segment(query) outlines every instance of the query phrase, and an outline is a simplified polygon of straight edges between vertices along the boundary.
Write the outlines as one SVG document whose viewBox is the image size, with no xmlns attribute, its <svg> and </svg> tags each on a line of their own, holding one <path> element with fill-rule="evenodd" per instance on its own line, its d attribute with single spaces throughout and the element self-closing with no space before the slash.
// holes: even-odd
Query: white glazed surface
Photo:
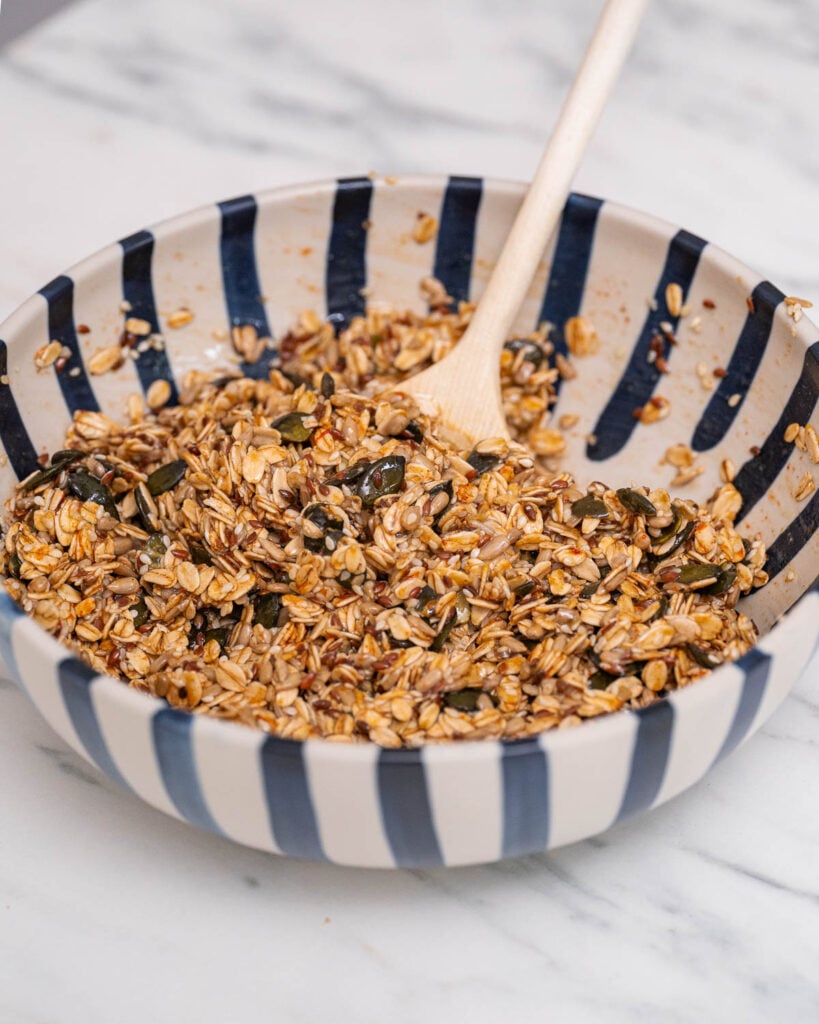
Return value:
<svg viewBox="0 0 819 1024">
<path fill-rule="evenodd" d="M 379 874 L 301 864 L 247 851 L 174 822 L 119 791 L 67 750 L 15 689 L 0 687 L 0 1021 L 269 1020 L 369 1020 L 540 1019 L 547 1010 L 566 1020 L 798 1020 L 814 1019 L 819 1009 L 815 972 L 819 927 L 815 851 L 818 838 L 816 665 L 758 736 L 682 798 L 603 837 L 550 854 L 486 868 Z M 445 17 L 417 4 L 394 20 L 378 5 L 301 4 L 272 12 L 260 0 L 233 5 L 230 27 L 218 23 L 222 4 L 94 1 L 18 46 L 0 67 L 4 156 L 2 314 L 79 256 L 117 236 L 200 201 L 285 181 L 368 169 L 445 169 L 521 178 L 530 166 L 594 5 L 538 12 L 533 5 L 453 4 Z M 809 210 L 816 208 L 808 4 L 777 11 L 758 3 L 657 7 L 578 183 L 579 187 L 657 211 L 731 249 L 790 292 L 816 299 L 819 264 Z M 506 87 L 492 89 L 479 51 L 495 41 L 493 76 Z M 659 113 L 643 111 L 648 94 L 663 102 Z M 322 983 L 309 982 L 312 962 L 321 961 Z"/>
</svg>

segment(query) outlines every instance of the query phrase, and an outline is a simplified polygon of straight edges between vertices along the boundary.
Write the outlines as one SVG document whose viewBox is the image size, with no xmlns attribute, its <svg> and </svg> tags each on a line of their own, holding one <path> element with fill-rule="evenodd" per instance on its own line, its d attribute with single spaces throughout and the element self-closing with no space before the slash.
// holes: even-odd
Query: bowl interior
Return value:
<svg viewBox="0 0 819 1024">
<path fill-rule="evenodd" d="M 7 497 L 17 479 L 36 469 L 36 456 L 59 448 L 74 409 L 94 409 L 119 420 L 128 395 L 162 377 L 177 382 L 192 368 L 213 369 L 236 365 L 228 333 L 232 326 L 251 324 L 263 335 L 279 339 L 305 308 L 345 325 L 369 303 L 422 311 L 421 277 L 434 273 L 456 299 L 479 299 L 523 194 L 523 186 L 464 178 L 361 179 L 281 189 L 214 205 L 168 221 L 110 246 L 47 285 L 0 327 L 0 373 L 9 383 L 0 387 L 0 440 L 7 460 L 0 469 L 0 496 Z M 819 572 L 816 493 L 799 502 L 793 495 L 812 466 L 809 454 L 784 441 L 786 426 L 811 420 L 819 391 L 819 344 L 815 327 L 804 317 L 796 324 L 780 290 L 725 253 L 686 231 L 615 204 L 575 194 L 570 199 L 517 319 L 515 331 L 527 332 L 546 319 L 558 351 L 565 350 L 564 323 L 578 313 L 592 320 L 601 342 L 598 353 L 576 360 L 577 377 L 562 382 L 554 416 L 575 415 L 564 463 L 582 483 L 600 479 L 612 486 L 635 483 L 669 487 L 675 470 L 661 461 L 669 445 L 689 444 L 703 472 L 677 493 L 705 499 L 720 485 L 720 465 L 729 459 L 744 500 L 739 527 L 743 535 L 761 534 L 769 549 L 770 584 L 745 601 L 745 609 L 764 632 L 814 582 Z M 88 359 L 97 348 L 117 342 L 126 316 L 141 317 L 165 338 L 165 346 L 100 377 L 87 373 Z M 34 353 L 54 338 L 73 353 L 62 370 L 35 368 Z M 634 410 L 658 395 L 671 403 L 668 417 L 647 425 L 634 418 Z M 425 245 L 414 242 L 411 231 L 420 210 L 435 215 L 439 223 L 437 236 Z M 687 315 L 679 318 L 668 308 L 666 288 L 679 283 Z M 660 337 L 669 372 L 661 374 L 647 358 L 654 338 Z M 168 327 L 168 316 L 182 307 L 194 312 L 193 321 L 178 330 Z M 266 374 L 275 346 L 263 361 L 244 370 Z"/>
</svg>

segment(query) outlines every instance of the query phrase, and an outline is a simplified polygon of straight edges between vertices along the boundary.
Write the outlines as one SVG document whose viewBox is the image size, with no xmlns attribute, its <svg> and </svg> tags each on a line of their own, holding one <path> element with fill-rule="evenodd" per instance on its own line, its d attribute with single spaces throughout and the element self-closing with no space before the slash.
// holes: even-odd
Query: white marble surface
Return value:
<svg viewBox="0 0 819 1024">
<path fill-rule="evenodd" d="M 291 862 L 244 850 L 171 821 L 116 789 L 64 747 L 10 683 L 0 683 L 0 1018 L 3 1024 L 188 1022 L 337 1022 L 658 1021 L 804 1022 L 819 1020 L 819 660 L 764 730 L 697 787 L 653 814 L 561 852 L 484 868 L 379 874 Z M 268 185 L 362 171 L 435 170 L 526 178 L 596 10 L 593 0 L 453 0 L 449 3 L 304 0 L 86 0 L 0 56 L 0 316 L 89 250 L 175 211 Z M 814 2 L 669 0 L 656 4 L 579 177 L 579 188 L 644 207 L 718 242 L 792 292 L 819 301 L 819 131 L 819 33 Z"/>
</svg>

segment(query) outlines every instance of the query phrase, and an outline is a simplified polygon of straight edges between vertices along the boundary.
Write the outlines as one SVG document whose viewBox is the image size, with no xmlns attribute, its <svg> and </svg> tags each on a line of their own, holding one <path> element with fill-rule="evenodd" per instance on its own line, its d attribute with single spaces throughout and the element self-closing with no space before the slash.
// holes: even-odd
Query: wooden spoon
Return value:
<svg viewBox="0 0 819 1024">
<path fill-rule="evenodd" d="M 414 395 L 424 409 L 433 405 L 440 409 L 442 430 L 465 447 L 484 438 L 509 436 L 503 412 L 498 368 L 501 350 L 566 201 L 571 182 L 636 33 L 648 0 L 608 0 L 534 177 L 482 297 L 467 330 L 455 348 L 442 360 L 394 389 Z"/>
</svg>

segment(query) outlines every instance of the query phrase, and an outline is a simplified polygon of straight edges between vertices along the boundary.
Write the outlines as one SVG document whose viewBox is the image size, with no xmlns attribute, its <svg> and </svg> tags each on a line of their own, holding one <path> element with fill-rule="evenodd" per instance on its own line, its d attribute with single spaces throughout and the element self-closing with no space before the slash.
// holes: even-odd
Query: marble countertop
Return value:
<svg viewBox="0 0 819 1024">
<path fill-rule="evenodd" d="M 65 747 L 11 683 L 0 682 L 0 1016 L 2 1024 L 196 1022 L 482 1022 L 554 1020 L 590 1022 L 811 1021 L 819 1020 L 819 700 L 817 659 L 792 695 L 757 735 L 695 788 L 651 814 L 589 841 L 545 855 L 479 868 L 378 873 L 294 862 L 239 848 L 170 820 L 117 789 Z M 0 317 L 77 258 L 152 221 L 198 204 L 289 181 L 365 172 L 447 171 L 527 179 L 599 5 L 595 0 L 452 0 L 450 4 L 241 0 L 84 0 L 0 55 L 0 226 Z M 723 245 L 788 291 L 819 303 L 819 134 L 816 130 L 819 36 L 813 2 L 666 0 L 655 5 L 579 175 L 577 188 L 643 207 Z"/>
</svg>

